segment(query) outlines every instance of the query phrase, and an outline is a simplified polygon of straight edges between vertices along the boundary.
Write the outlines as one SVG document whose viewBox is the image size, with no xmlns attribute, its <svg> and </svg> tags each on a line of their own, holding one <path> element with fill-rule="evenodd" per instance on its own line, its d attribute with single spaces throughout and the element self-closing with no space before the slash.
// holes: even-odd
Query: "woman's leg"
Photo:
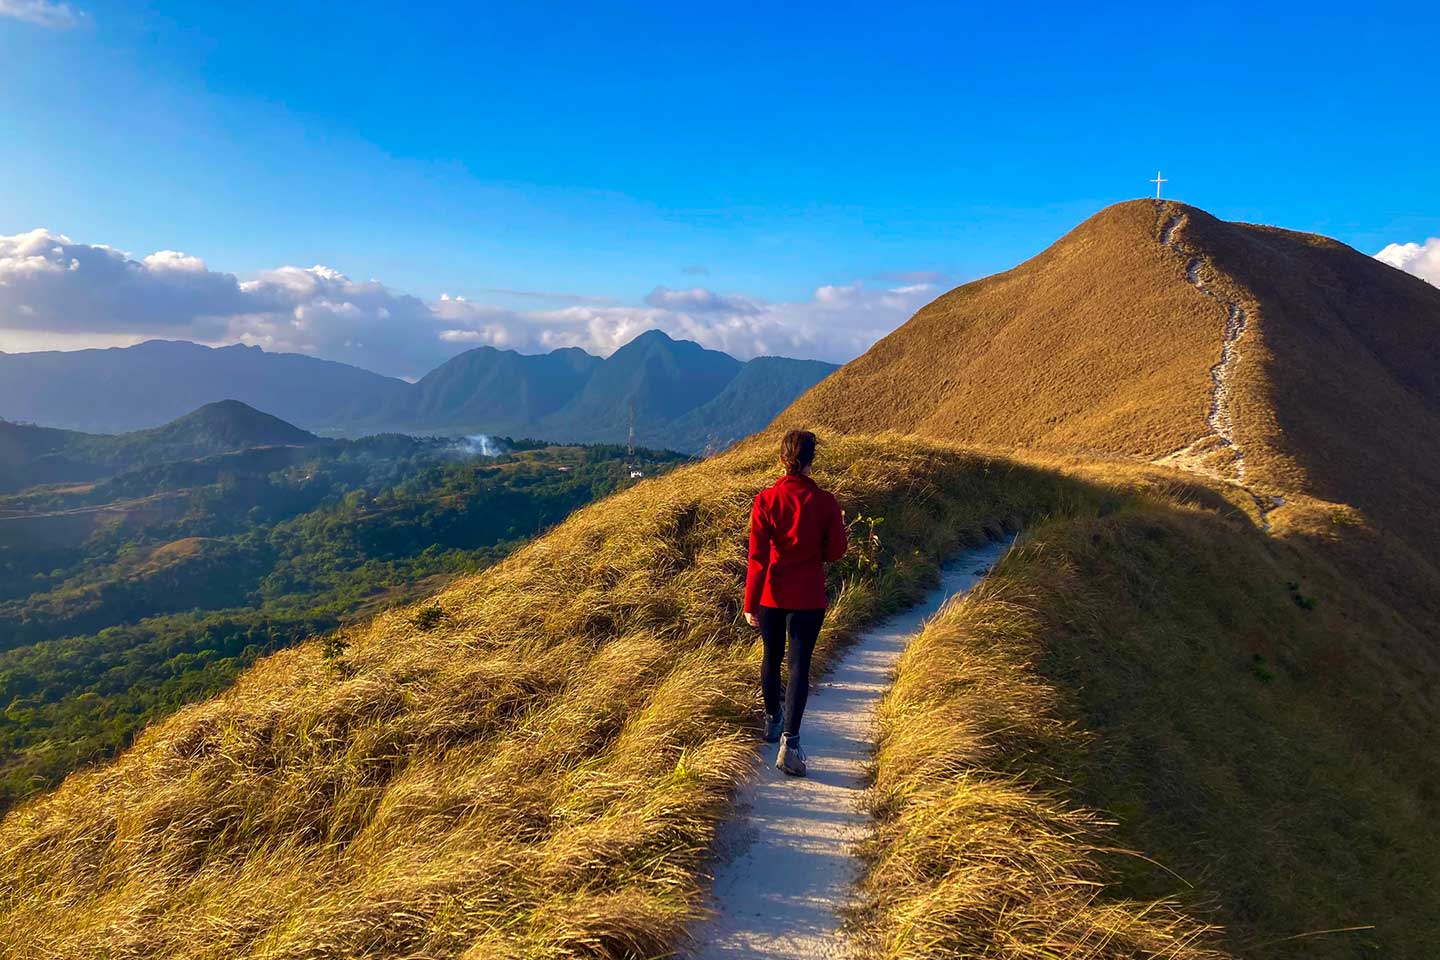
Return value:
<svg viewBox="0 0 1440 960">
<path fill-rule="evenodd" d="M 761 605 L 758 614 L 759 625 L 763 643 L 763 654 L 761 670 L 762 695 L 766 714 L 772 717 L 778 715 L 781 704 L 781 665 L 785 651 L 786 611 Z"/>
<path fill-rule="evenodd" d="M 823 620 L 825 610 L 796 611 L 791 614 L 789 625 L 790 642 L 789 647 L 789 675 L 786 702 L 785 731 L 788 737 L 797 739 L 803 714 L 808 697 L 810 668 L 814 649 Z"/>
</svg>

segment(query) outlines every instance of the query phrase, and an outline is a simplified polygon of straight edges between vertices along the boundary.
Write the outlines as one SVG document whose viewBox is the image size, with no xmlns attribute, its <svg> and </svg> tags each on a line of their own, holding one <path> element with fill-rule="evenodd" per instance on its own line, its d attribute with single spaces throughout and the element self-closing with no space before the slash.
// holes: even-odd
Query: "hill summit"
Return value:
<svg viewBox="0 0 1440 960">
<path fill-rule="evenodd" d="M 777 419 L 777 425 L 814 424 L 852 432 L 894 430 L 1000 446 L 1128 458 L 1180 467 L 1244 485 L 1267 507 L 1294 493 L 1357 507 L 1418 547 L 1440 543 L 1440 495 L 1426 479 L 1440 473 L 1440 290 L 1332 239 L 1270 227 L 1226 222 L 1185 204 L 1140 200 L 1111 206 L 1085 221 L 1038 256 L 1010 270 L 951 290 L 920 310 L 912 319 L 804 395 Z"/>
<path fill-rule="evenodd" d="M 158 444 L 183 446 L 187 449 L 220 452 L 257 446 L 280 445 L 303 445 L 316 442 L 318 438 L 313 434 L 237 400 L 223 400 L 207 404 L 188 414 L 167 424 L 138 434 L 136 439 Z"/>
</svg>

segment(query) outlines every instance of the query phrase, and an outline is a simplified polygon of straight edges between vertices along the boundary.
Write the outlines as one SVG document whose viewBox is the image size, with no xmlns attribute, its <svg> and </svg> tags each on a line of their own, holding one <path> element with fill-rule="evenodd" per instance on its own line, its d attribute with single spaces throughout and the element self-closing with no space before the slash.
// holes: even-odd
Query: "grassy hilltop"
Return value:
<svg viewBox="0 0 1440 960">
<path fill-rule="evenodd" d="M 1424 958 L 1440 936 L 1440 759 L 1440 661 L 1432 477 L 1440 294 L 1330 241 L 1217 221 L 1196 209 L 1144 201 L 1107 209 L 1026 265 L 951 292 L 803 397 L 766 435 L 593 504 L 489 570 L 457 581 L 426 605 L 397 609 L 260 661 L 227 692 L 152 726 L 116 762 L 80 773 L 0 820 L 0 954 L 21 957 L 658 957 L 675 953 L 700 902 L 708 846 L 758 735 L 757 644 L 738 612 L 749 497 L 773 476 L 775 429 L 798 422 L 822 427 L 820 475 L 857 524 L 852 553 L 832 571 L 835 597 L 820 656 L 831 657 L 857 629 L 918 594 L 959 545 L 1023 527 L 1020 544 L 982 586 L 935 618 L 908 651 L 883 708 L 855 928 L 877 958 Z M 1346 391 L 1316 398 L 1307 381 Z"/>
</svg>

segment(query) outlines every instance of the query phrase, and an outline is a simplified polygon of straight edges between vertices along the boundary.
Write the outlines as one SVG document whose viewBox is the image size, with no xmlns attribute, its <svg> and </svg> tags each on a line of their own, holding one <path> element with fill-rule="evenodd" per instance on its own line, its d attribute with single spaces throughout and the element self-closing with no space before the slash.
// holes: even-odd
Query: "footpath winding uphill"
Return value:
<svg viewBox="0 0 1440 960">
<path fill-rule="evenodd" d="M 1201 437 L 1151 462 L 1190 471 L 1239 487 L 1247 493 L 1258 508 L 1262 530 L 1270 531 L 1269 514 L 1284 504 L 1284 498 L 1259 494 L 1246 484 L 1246 463 L 1244 451 L 1236 440 L 1232 381 L 1240 355 L 1240 343 L 1248 327 L 1247 315 L 1242 305 L 1214 291 L 1206 281 L 1206 272 L 1211 268 L 1203 256 L 1177 242 L 1174 235 L 1190 218 L 1183 210 L 1167 220 L 1160 234 L 1160 245 L 1178 251 L 1186 259 L 1185 276 L 1199 292 L 1220 304 L 1226 312 L 1220 357 L 1210 369 L 1211 391 L 1209 408 L 1205 420 L 1207 430 Z"/>
<path fill-rule="evenodd" d="M 1009 548 L 1009 541 L 963 552 L 942 571 L 941 582 L 919 605 L 866 631 L 825 678 L 817 679 L 805 715 L 801 738 L 810 759 L 806 778 L 787 777 L 773 767 L 774 746 L 766 745 L 756 757 L 754 774 L 737 799 L 738 814 L 721 835 L 710 918 L 690 931 L 696 946 L 692 960 L 750 957 L 783 958 L 838 958 L 852 955 L 842 928 L 842 910 L 859 870 L 853 846 L 865 836 L 870 821 L 860 804 L 866 781 L 865 767 L 874 750 L 874 715 L 906 644 L 947 601 L 965 595 Z"/>
</svg>

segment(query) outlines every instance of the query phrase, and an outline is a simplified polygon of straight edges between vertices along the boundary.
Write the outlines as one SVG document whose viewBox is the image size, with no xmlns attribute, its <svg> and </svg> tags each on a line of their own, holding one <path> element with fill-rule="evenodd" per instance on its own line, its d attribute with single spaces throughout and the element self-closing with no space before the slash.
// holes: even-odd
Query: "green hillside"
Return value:
<svg viewBox="0 0 1440 960">
<path fill-rule="evenodd" d="M 685 459 L 680 455 L 643 451 L 632 461 L 622 448 L 558 447 L 509 441 L 507 453 L 488 459 L 459 454 L 454 441 L 386 437 L 297 447 L 269 447 L 136 469 L 77 491 L 36 490 L 0 502 L 0 809 L 54 783 L 81 763 L 106 757 L 129 742 L 140 727 L 193 700 L 214 694 L 260 656 L 355 618 L 435 590 L 455 575 L 480 569 L 590 500 L 628 484 L 632 464 L 654 473 Z M 202 415 L 164 433 L 168 441 L 210 434 L 211 418 Z M 283 430 L 255 435 L 275 440 Z"/>
<path fill-rule="evenodd" d="M 43 484 L 87 481 L 140 467 L 262 446 L 303 446 L 320 442 L 316 436 L 235 400 L 213 402 L 160 427 L 118 435 L 88 434 L 0 421 L 0 493 Z"/>
</svg>

